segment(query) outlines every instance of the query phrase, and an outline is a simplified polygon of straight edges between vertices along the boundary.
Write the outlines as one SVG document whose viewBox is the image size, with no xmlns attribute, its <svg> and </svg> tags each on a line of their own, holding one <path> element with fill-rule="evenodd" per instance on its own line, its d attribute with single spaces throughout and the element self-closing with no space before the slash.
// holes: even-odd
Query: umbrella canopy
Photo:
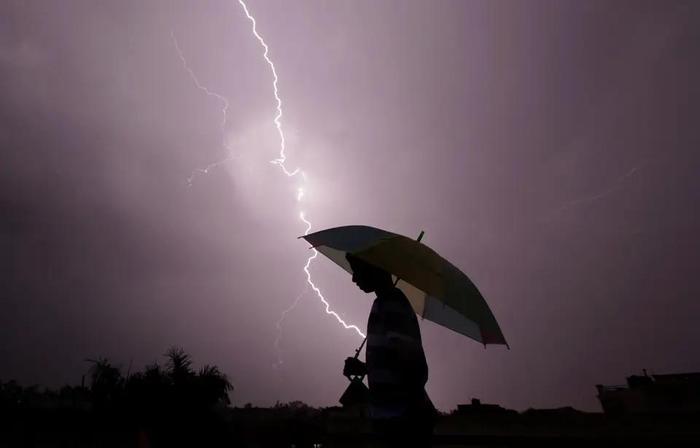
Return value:
<svg viewBox="0 0 700 448">
<path fill-rule="evenodd" d="M 302 236 L 314 248 L 351 274 L 353 272 L 346 258 L 348 253 L 388 272 L 400 280 L 396 286 L 404 292 L 417 315 L 483 343 L 508 345 L 494 316 L 477 288 L 465 274 L 430 248 L 416 240 L 394 233 L 367 226 L 352 225 L 328 229 Z"/>
</svg>

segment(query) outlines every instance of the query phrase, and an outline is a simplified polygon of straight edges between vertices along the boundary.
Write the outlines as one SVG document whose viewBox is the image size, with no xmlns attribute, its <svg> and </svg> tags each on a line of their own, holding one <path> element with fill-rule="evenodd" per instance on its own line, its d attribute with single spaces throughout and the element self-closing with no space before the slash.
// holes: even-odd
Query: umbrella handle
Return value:
<svg viewBox="0 0 700 448">
<path fill-rule="evenodd" d="M 354 358 L 357 359 L 365 344 L 367 340 L 367 338 L 365 337 L 362 342 L 360 346 L 356 349 Z"/>
<path fill-rule="evenodd" d="M 362 350 L 366 343 L 367 339 L 365 336 L 360 346 L 356 350 L 354 358 L 357 359 Z M 416 240 L 416 241 L 420 242 L 422 239 L 425 233 L 425 231 L 421 231 L 419 235 Z M 394 287 L 395 286 L 399 283 L 400 278 L 397 277 L 394 283 Z"/>
</svg>

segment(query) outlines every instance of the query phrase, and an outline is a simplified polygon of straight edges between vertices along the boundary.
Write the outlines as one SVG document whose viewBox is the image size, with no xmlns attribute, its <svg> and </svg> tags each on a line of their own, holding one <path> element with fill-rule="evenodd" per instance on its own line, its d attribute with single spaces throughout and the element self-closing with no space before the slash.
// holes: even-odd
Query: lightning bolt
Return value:
<svg viewBox="0 0 700 448">
<path fill-rule="evenodd" d="M 356 325 L 349 325 L 335 312 L 330 309 L 330 305 L 327 301 L 318 287 L 313 283 L 309 269 L 311 262 L 318 256 L 318 252 L 316 249 L 312 249 L 313 251 L 312 255 L 308 258 L 303 270 L 305 273 L 307 278 L 307 282 L 312 289 L 314 291 L 325 307 L 325 312 L 330 315 L 336 318 L 337 321 L 346 329 L 354 330 L 357 334 L 363 338 L 367 337 Z M 305 217 L 304 213 L 300 212 L 299 218 L 307 225 L 304 235 L 308 235 L 311 229 L 311 223 Z"/>
<path fill-rule="evenodd" d="M 286 147 L 286 142 L 281 121 L 283 115 L 282 108 L 282 102 L 279 95 L 278 80 L 279 80 L 275 66 L 269 55 L 269 47 L 257 30 L 257 24 L 255 18 L 251 15 L 246 3 L 242 0 L 238 1 L 246 16 L 252 25 L 252 32 L 255 37 L 263 48 L 263 58 L 270 67 L 273 77 L 273 91 L 276 102 L 276 115 L 273 120 L 279 136 L 280 142 L 280 148 L 279 157 L 270 162 L 280 167 L 284 174 L 291 178 L 300 175 L 305 183 L 307 175 L 299 168 L 290 171 L 285 164 L 287 158 L 285 153 Z M 349 325 L 335 312 L 330 309 L 330 305 L 319 288 L 314 283 L 309 269 L 312 261 L 319 255 L 315 248 L 313 253 L 307 260 L 303 269 L 306 275 L 306 279 L 308 284 L 325 307 L 325 312 L 335 318 L 345 329 L 353 330 L 364 339 L 364 334 L 356 325 Z M 307 226 L 303 235 L 308 235 L 312 227 L 311 223 L 306 217 L 304 212 L 300 211 L 299 216 L 300 220 Z M 304 186 L 298 188 L 296 196 L 297 202 L 301 202 L 304 196 Z M 285 314 L 292 310 L 295 305 L 293 305 Z"/>
<path fill-rule="evenodd" d="M 276 102 L 276 114 L 273 120 L 280 142 L 280 149 L 278 157 L 269 162 L 281 168 L 284 174 L 290 178 L 300 176 L 303 183 L 296 190 L 296 202 L 301 203 L 305 195 L 306 173 L 299 168 L 291 170 L 286 167 L 286 141 L 282 126 L 282 102 L 279 94 L 278 83 L 279 78 L 274 64 L 269 55 L 269 47 L 257 30 L 257 23 L 243 0 L 238 0 L 240 5 L 251 24 L 253 34 L 263 48 L 263 58 L 270 67 L 273 77 L 273 91 Z M 197 176 L 207 174 L 213 169 L 226 163 L 235 158 L 225 139 L 225 132 L 228 120 L 229 101 L 226 97 L 211 90 L 200 82 L 194 71 L 188 63 L 173 32 L 171 36 L 175 48 L 183 66 L 197 89 L 209 96 L 218 100 L 222 106 L 221 111 L 222 115 L 221 130 L 223 137 L 223 145 L 231 155 L 219 161 L 211 163 L 203 168 L 196 168 L 186 181 L 190 187 Z M 338 313 L 332 310 L 329 303 L 318 286 L 313 282 L 310 270 L 311 263 L 318 255 L 317 249 L 313 249 L 312 255 L 308 257 L 303 268 L 308 285 L 323 305 L 326 313 L 336 319 L 345 329 L 355 331 L 360 337 L 365 338 L 365 334 L 355 325 L 347 324 Z M 278 367 L 282 364 L 279 346 L 282 328 L 281 326 L 288 313 L 294 309 L 309 289 L 305 289 L 302 293 L 297 296 L 290 307 L 284 310 L 276 325 L 278 334 L 274 344 L 278 355 L 278 362 L 273 366 Z M 299 211 L 299 220 L 305 225 L 304 235 L 308 235 L 312 228 L 312 224 L 307 218 L 304 212 Z"/>
<path fill-rule="evenodd" d="M 263 57 L 269 66 L 273 76 L 273 89 L 276 102 L 276 109 L 277 113 L 273 121 L 277 130 L 280 140 L 280 150 L 279 157 L 271 161 L 271 163 L 278 165 L 289 178 L 299 174 L 300 171 L 298 167 L 294 171 L 290 171 L 285 167 L 286 157 L 286 140 L 282 128 L 281 119 L 283 114 L 282 109 L 282 103 L 278 89 L 278 75 L 274 64 L 269 57 L 269 47 L 261 36 L 257 31 L 257 25 L 256 21 L 249 11 L 247 6 L 243 0 L 239 0 L 239 4 L 252 24 L 252 32 L 264 50 Z"/>
</svg>

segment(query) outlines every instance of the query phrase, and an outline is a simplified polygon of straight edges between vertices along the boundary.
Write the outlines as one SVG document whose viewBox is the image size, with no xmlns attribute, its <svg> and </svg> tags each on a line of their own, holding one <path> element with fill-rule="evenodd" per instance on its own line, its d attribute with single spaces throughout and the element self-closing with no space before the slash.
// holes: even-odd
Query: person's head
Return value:
<svg viewBox="0 0 700 448">
<path fill-rule="evenodd" d="M 346 258 L 349 262 L 353 272 L 352 281 L 364 292 L 369 293 L 392 286 L 392 279 L 390 274 L 382 269 L 374 266 L 351 254 L 346 254 Z"/>
</svg>

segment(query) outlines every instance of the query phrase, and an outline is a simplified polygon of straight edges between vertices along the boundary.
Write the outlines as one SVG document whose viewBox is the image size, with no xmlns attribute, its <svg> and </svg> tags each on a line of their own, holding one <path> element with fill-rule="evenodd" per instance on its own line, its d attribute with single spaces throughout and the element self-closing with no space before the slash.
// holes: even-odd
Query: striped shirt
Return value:
<svg viewBox="0 0 700 448">
<path fill-rule="evenodd" d="M 405 295 L 396 287 L 379 295 L 374 301 L 367 326 L 367 333 L 366 363 L 369 388 L 370 414 L 373 418 L 384 418 L 401 417 L 410 413 L 421 412 L 428 406 L 433 407 L 423 390 L 429 373 L 422 345 L 420 330 L 416 316 Z"/>
</svg>

